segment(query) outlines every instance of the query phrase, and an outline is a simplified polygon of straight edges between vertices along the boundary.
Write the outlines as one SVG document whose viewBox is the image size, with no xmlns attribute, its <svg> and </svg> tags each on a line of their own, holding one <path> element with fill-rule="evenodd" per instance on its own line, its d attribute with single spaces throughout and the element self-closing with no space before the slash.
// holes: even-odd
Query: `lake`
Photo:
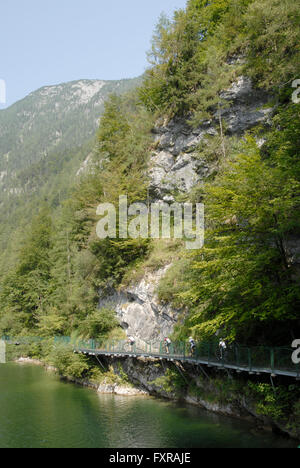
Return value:
<svg viewBox="0 0 300 468">
<path fill-rule="evenodd" d="M 85 388 L 61 381 L 55 374 L 47 372 L 40 366 L 11 364 L 0 364 L 0 448 L 165 448 L 208 448 L 231 447 L 237 448 L 250 447 L 297 447 L 297 442 L 267 433 L 256 432 L 250 424 L 233 419 L 213 414 L 192 406 L 154 399 L 149 397 L 125 397 L 110 395 L 101 395 L 91 389 Z"/>
</svg>

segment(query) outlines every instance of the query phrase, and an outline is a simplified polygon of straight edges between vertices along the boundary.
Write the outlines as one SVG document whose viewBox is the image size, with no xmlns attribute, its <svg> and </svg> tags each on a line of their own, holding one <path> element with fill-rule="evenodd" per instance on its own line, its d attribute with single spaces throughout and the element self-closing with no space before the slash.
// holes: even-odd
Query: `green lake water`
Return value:
<svg viewBox="0 0 300 468">
<path fill-rule="evenodd" d="M 297 447 L 297 442 L 266 433 L 256 432 L 248 423 L 212 414 L 194 407 L 167 402 L 146 397 L 124 397 L 98 394 L 93 390 L 60 381 L 54 374 L 45 372 L 43 368 L 30 365 L 5 364 L 0 366 L 0 448 L 134 448 L 169 448 L 268 447 Z"/>
</svg>

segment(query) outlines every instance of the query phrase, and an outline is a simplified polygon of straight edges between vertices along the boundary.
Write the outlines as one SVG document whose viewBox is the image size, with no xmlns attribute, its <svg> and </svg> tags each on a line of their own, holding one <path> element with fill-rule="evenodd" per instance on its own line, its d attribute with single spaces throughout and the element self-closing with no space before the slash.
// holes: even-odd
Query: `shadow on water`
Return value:
<svg viewBox="0 0 300 468">
<path fill-rule="evenodd" d="M 0 448 L 46 447 L 65 448 L 81 447 L 92 448 L 203 448 L 233 447 L 237 448 L 250 447 L 297 447 L 297 442 L 267 433 L 256 433 L 250 424 L 210 413 L 197 408 L 145 397 L 125 397 L 109 395 L 99 395 L 95 391 L 63 382 L 56 376 L 36 366 L 9 364 L 0 366 Z"/>
</svg>

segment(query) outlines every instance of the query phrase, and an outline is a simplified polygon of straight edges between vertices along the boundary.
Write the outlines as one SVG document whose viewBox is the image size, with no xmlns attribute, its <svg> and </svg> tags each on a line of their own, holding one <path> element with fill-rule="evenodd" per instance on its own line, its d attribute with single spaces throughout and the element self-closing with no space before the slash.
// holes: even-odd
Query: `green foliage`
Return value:
<svg viewBox="0 0 300 468">
<path fill-rule="evenodd" d="M 254 400 L 255 398 L 257 413 L 269 417 L 278 422 L 282 421 L 286 422 L 288 418 L 292 413 L 293 406 L 296 410 L 298 406 L 297 400 L 299 397 L 299 389 L 297 385 L 291 385 L 287 388 L 282 386 L 273 387 L 269 384 L 259 383 L 254 383 L 248 382 L 248 391 Z M 295 420 L 299 423 L 299 414 L 294 416 Z"/>
<path fill-rule="evenodd" d="M 123 277 L 129 265 L 136 261 L 137 259 L 142 258 L 147 254 L 149 242 L 148 240 L 140 239 L 116 240 L 106 239 L 101 241 L 94 241 L 91 245 L 91 249 L 95 256 L 99 259 L 100 265 L 100 273 L 99 278 L 103 280 L 111 279 L 115 282 L 119 282 Z"/>
<path fill-rule="evenodd" d="M 131 94 L 121 99 L 113 95 L 107 103 L 98 135 L 99 151 L 98 158 L 95 162 L 96 167 L 101 167 L 101 181 L 103 189 L 103 195 L 99 201 L 113 203 L 116 208 L 118 219 L 119 196 L 127 194 L 128 204 L 144 201 L 147 197 L 147 180 L 145 175 L 150 147 L 152 142 L 150 133 L 153 123 L 153 117 L 139 104 L 135 95 Z M 99 279 L 103 281 L 108 280 L 119 282 L 123 276 L 128 266 L 148 253 L 149 241 L 142 239 L 124 239 L 120 238 L 99 240 L 93 231 L 90 241 L 90 250 L 99 262 Z"/>
<path fill-rule="evenodd" d="M 183 377 L 179 371 L 175 369 L 168 368 L 164 376 L 158 378 L 152 382 L 155 386 L 162 388 L 165 392 L 170 393 L 175 393 L 179 397 L 182 395 L 187 385 Z"/>
<path fill-rule="evenodd" d="M 100 151 L 112 158 L 113 156 L 117 156 L 120 151 L 122 151 L 122 141 L 130 130 L 130 126 L 126 119 L 126 114 L 122 105 L 122 100 L 115 95 L 113 95 L 106 101 L 104 114 L 101 120 L 101 125 L 98 133 L 99 145 Z"/>
<path fill-rule="evenodd" d="M 1 292 L 2 305 L 0 315 L 0 327 L 2 332 L 17 335 L 26 330 L 33 330 L 42 336 L 69 335 L 76 330 L 81 336 L 94 338 L 100 335 L 110 335 L 118 328 L 118 324 L 110 310 L 98 310 L 99 294 L 99 287 L 120 282 L 130 265 L 147 254 L 150 241 L 139 239 L 108 239 L 100 240 L 96 235 L 97 218 L 96 213 L 97 206 L 102 202 L 118 204 L 120 195 L 127 194 L 129 203 L 146 200 L 147 186 L 145 173 L 151 141 L 150 131 L 154 119 L 138 102 L 134 93 L 122 98 L 113 95 L 107 103 L 98 134 L 98 147 L 94 154 L 90 164 L 90 169 L 77 182 L 68 200 L 61 200 L 58 207 L 54 206 L 43 208 L 38 219 L 34 221 L 28 230 L 14 265 L 3 281 Z"/>
<path fill-rule="evenodd" d="M 122 94 L 133 88 L 139 83 L 141 79 L 133 79 L 105 83 L 96 95 L 87 103 L 82 102 L 78 95 L 87 86 L 93 86 L 93 82 L 86 80 L 58 85 L 58 87 L 39 90 L 7 109 L 0 110 L 0 170 L 1 174 L 0 189 L 0 214 L 2 221 L 0 228 L 0 277 L 4 276 L 10 268 L 15 266 L 18 252 L 16 248 L 23 236 L 24 231 L 28 231 L 33 218 L 46 202 L 53 212 L 58 210 L 63 201 L 68 198 L 76 182 L 78 169 L 86 159 L 92 157 L 97 122 L 104 109 L 103 101 L 113 92 Z"/>
<path fill-rule="evenodd" d="M 74 353 L 72 349 L 66 346 L 63 345 L 59 346 L 55 346 L 50 354 L 47 359 L 58 371 L 60 374 L 70 378 L 76 378 L 80 379 L 85 377 L 90 369 L 89 365 L 85 356 Z"/>
<path fill-rule="evenodd" d="M 115 316 L 114 311 L 107 309 L 101 309 L 91 313 L 80 323 L 78 331 L 83 338 L 89 338 L 96 339 L 101 336 L 108 334 L 112 330 L 118 326 L 118 322 Z"/>
<path fill-rule="evenodd" d="M 179 309 L 185 305 L 181 298 L 177 296 L 177 292 L 182 290 L 184 286 L 186 269 L 189 264 L 188 258 L 182 258 L 171 266 L 161 280 L 159 284 L 158 291 L 158 295 L 161 302 L 168 303 L 172 302 L 173 306 Z"/>
<path fill-rule="evenodd" d="M 248 10 L 245 15 L 244 20 L 245 45 L 247 53 L 247 70 L 250 76 L 253 76 L 260 86 L 269 89 L 281 87 L 298 76 L 300 57 L 300 13 L 298 3 L 290 0 L 259 0 L 250 5 Z"/>
<path fill-rule="evenodd" d="M 66 318 L 59 315 L 58 311 L 55 309 L 50 309 L 47 315 L 41 315 L 39 318 L 38 327 L 40 336 L 44 337 L 54 336 L 62 334 L 66 327 Z"/>
<path fill-rule="evenodd" d="M 139 257 L 127 270 L 122 282 L 123 286 L 130 284 L 132 282 L 136 282 L 141 281 L 146 272 L 154 272 L 167 266 L 172 264 L 176 260 L 180 258 L 183 247 L 182 241 L 178 239 L 155 239 L 150 244 L 146 257 Z"/>
<path fill-rule="evenodd" d="M 24 241 L 20 251 L 18 264 L 15 271 L 9 273 L 2 285 L 1 293 L 2 311 L 1 316 L 7 317 L 9 313 L 12 314 L 14 321 L 19 322 L 26 328 L 30 328 L 37 322 L 39 312 L 45 308 L 48 300 L 50 272 L 51 268 L 50 253 L 52 246 L 51 238 L 52 230 L 52 223 L 47 209 L 44 209 L 33 222 L 31 229 Z M 9 322 L 4 318 L 7 326 Z M 4 328 L 3 331 L 9 331 Z"/>
<path fill-rule="evenodd" d="M 152 49 L 149 55 L 152 66 L 146 73 L 143 85 L 140 90 L 140 97 L 147 107 L 153 111 L 158 111 L 171 117 L 176 114 L 188 114 L 195 111 L 192 121 L 196 124 L 211 113 L 218 105 L 222 105 L 220 91 L 225 88 L 242 73 L 252 76 L 258 85 L 268 89 L 281 87 L 291 80 L 296 78 L 299 67 L 299 30 L 299 7 L 291 0 L 214 0 L 209 2 L 202 0 L 192 0 L 188 2 L 186 10 L 176 11 L 172 20 L 162 17 L 154 34 Z"/>
<path fill-rule="evenodd" d="M 296 401 L 291 412 L 290 421 L 289 419 L 288 427 L 293 433 L 298 438 L 299 438 L 300 432 L 300 399 L 297 400 L 299 401 Z"/>
<path fill-rule="evenodd" d="M 249 138 L 241 148 L 240 153 L 225 160 L 214 180 L 199 188 L 201 195 L 205 197 L 207 223 L 205 247 L 200 251 L 195 251 L 185 260 L 173 266 L 161 282 L 159 289 L 161 300 L 172 301 L 174 305 L 189 308 L 189 313 L 184 326 L 187 332 L 191 331 L 200 338 L 211 336 L 221 329 L 228 339 L 234 340 L 277 344 L 288 343 L 290 338 L 290 330 L 298 330 L 298 313 L 300 301 L 296 267 L 291 263 L 287 248 L 289 235 L 299 233 L 299 194 L 300 182 L 298 178 L 299 164 L 294 154 L 293 164 L 282 166 L 282 157 L 278 151 L 274 137 L 273 150 L 269 149 L 269 158 L 263 157 L 254 140 Z M 273 325 L 266 330 L 266 323 Z M 285 323 L 285 328 L 280 327 L 280 323 Z"/>
<path fill-rule="evenodd" d="M 89 80 L 84 80 L 61 84 L 53 88 L 45 88 L 38 90 L 6 109 L 0 111 L 0 127 L 2 137 L 0 143 L 0 171 L 9 171 L 5 183 L 13 182 L 15 172 L 26 169 L 31 166 L 34 171 L 35 164 L 45 159 L 45 155 L 49 156 L 54 151 L 62 153 L 66 150 L 77 148 L 90 139 L 97 130 L 97 120 L 103 112 L 103 103 L 111 93 L 121 94 L 134 88 L 139 83 L 138 79 L 105 82 L 95 97 L 86 102 L 80 99 L 85 87 L 93 87 L 96 82 Z"/>
</svg>

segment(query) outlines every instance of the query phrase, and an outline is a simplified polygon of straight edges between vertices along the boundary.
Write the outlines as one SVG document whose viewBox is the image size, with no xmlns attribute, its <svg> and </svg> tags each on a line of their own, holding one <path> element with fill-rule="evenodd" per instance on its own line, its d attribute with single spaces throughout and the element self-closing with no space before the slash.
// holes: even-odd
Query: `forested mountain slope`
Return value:
<svg viewBox="0 0 300 468">
<path fill-rule="evenodd" d="M 36 91 L 7 109 L 0 110 L 0 163 L 1 179 L 4 184 L 7 178 L 12 176 L 15 172 L 28 167 L 46 157 L 50 152 L 76 148 L 82 145 L 87 140 L 92 138 L 99 124 L 99 119 L 103 111 L 105 99 L 112 93 L 120 94 L 138 85 L 139 79 L 133 80 L 108 81 L 94 80 L 82 80 L 51 86 L 44 87 Z"/>
<path fill-rule="evenodd" d="M 299 105 L 292 100 L 292 83 L 299 72 L 299 10 L 293 1 L 218 0 L 208 3 L 203 0 L 189 0 L 185 11 L 175 12 L 173 21 L 162 17 L 155 32 L 150 57 L 152 64 L 139 87 L 124 97 L 112 96 L 107 100 L 97 136 L 97 147 L 91 159 L 90 171 L 75 183 L 73 196 L 64 204 L 58 187 L 51 191 L 53 198 L 45 195 L 43 213 L 50 217 L 43 261 L 47 258 L 47 279 L 38 298 L 43 297 L 42 306 L 32 300 L 25 306 L 22 299 L 22 316 L 30 327 L 39 327 L 50 311 L 56 310 L 65 317 L 59 330 L 63 333 L 71 333 L 68 313 L 75 314 L 78 327 L 80 314 L 76 315 L 78 306 L 84 314 L 100 314 L 97 308 L 99 288 L 113 287 L 131 279 L 150 264 L 154 268 L 173 264 L 159 286 L 160 299 L 184 311 L 178 326 L 178 337 L 191 333 L 201 336 L 213 336 L 219 328 L 231 339 L 259 342 L 288 343 L 298 329 L 300 296 L 298 283 L 297 242 L 299 234 Z M 126 193 L 130 202 L 167 197 L 179 201 L 204 201 L 206 206 L 206 247 L 187 256 L 178 242 L 168 243 L 139 239 L 100 240 L 96 236 L 96 208 L 100 201 L 117 203 L 119 195 Z M 69 98 L 76 108 L 77 100 L 83 107 L 86 96 L 102 84 L 90 84 L 83 91 L 81 82 L 60 87 L 44 89 L 27 99 L 42 99 L 54 92 L 64 93 L 65 105 Z M 21 305 L 2 287 L 2 314 L 11 316 Z M 37 258 L 24 269 L 22 255 L 13 277 L 19 281 L 20 272 L 25 275 L 20 284 L 24 287 L 26 277 L 34 274 Z M 88 294 L 67 307 L 71 299 L 85 283 L 77 276 L 84 275 L 92 300 L 88 305 Z M 63 231 L 68 233 L 68 247 L 63 256 L 55 254 L 58 239 Z M 61 157 L 54 157 L 50 165 L 39 160 L 37 170 L 55 172 Z M 56 261 L 68 275 L 68 289 L 62 275 L 59 292 Z M 37 252 L 36 238 L 30 230 L 22 235 Z M 50 97 L 49 115 L 53 117 L 53 106 L 61 104 Z M 73 162 L 66 151 L 64 169 Z M 58 299 L 60 293 L 69 297 L 62 305 Z M 83 150 L 82 161 L 91 153 Z M 7 288 L 12 278 L 9 274 L 5 283 Z M 63 267 L 66 251 L 69 264 Z M 53 143 L 51 127 L 47 138 Z M 173 183 L 167 181 L 168 170 Z M 99 100 L 98 91 L 92 101 Z M 268 323 L 273 327 L 266 333 Z M 34 230 L 39 228 L 34 220 Z"/>
<path fill-rule="evenodd" d="M 300 239 L 300 105 L 292 99 L 294 80 L 300 78 L 300 17 L 299 0 L 188 0 L 186 9 L 175 12 L 173 19 L 162 17 L 155 31 L 150 58 L 151 65 L 138 88 L 122 97 L 114 95 L 107 100 L 97 135 L 97 146 L 90 160 L 89 170 L 79 178 L 67 200 L 61 200 L 55 190 L 56 202 L 46 196 L 30 226 L 18 238 L 18 249 L 13 266 L 2 279 L 0 295 L 0 331 L 7 334 L 70 335 L 91 338 L 124 338 L 126 333 L 134 333 L 136 337 L 157 340 L 168 330 L 174 340 L 185 340 L 192 334 L 198 341 L 215 340 L 220 333 L 231 343 L 236 342 L 252 346 L 288 346 L 300 333 Z M 206 241 L 202 249 L 187 253 L 182 242 L 177 240 L 129 239 L 99 239 L 96 234 L 97 206 L 102 202 L 118 203 L 119 195 L 128 195 L 128 203 L 154 200 L 203 202 L 206 208 Z M 260 410 L 294 424 L 294 412 L 299 420 L 299 390 L 291 396 L 285 387 L 274 394 L 272 386 L 259 386 L 255 388 L 260 397 Z M 63 351 L 55 360 L 55 365 L 78 377 L 90 375 L 92 369 L 86 359 Z M 49 349 L 35 351 L 44 357 L 49 355 Z M 152 325 L 145 329 L 146 318 L 150 316 Z M 83 150 L 81 162 L 91 153 Z"/>
<path fill-rule="evenodd" d="M 5 110 L 0 110 L 0 213 L 2 221 L 0 231 L 0 244 L 1 248 L 0 261 L 2 276 L 13 262 L 18 252 L 19 238 L 27 227 L 34 215 L 46 201 L 53 211 L 60 205 L 76 182 L 76 175 L 91 154 L 95 145 L 95 132 L 104 109 L 104 102 L 111 93 L 121 94 L 133 88 L 141 81 L 137 79 L 115 81 L 82 80 L 41 88 Z"/>
</svg>

